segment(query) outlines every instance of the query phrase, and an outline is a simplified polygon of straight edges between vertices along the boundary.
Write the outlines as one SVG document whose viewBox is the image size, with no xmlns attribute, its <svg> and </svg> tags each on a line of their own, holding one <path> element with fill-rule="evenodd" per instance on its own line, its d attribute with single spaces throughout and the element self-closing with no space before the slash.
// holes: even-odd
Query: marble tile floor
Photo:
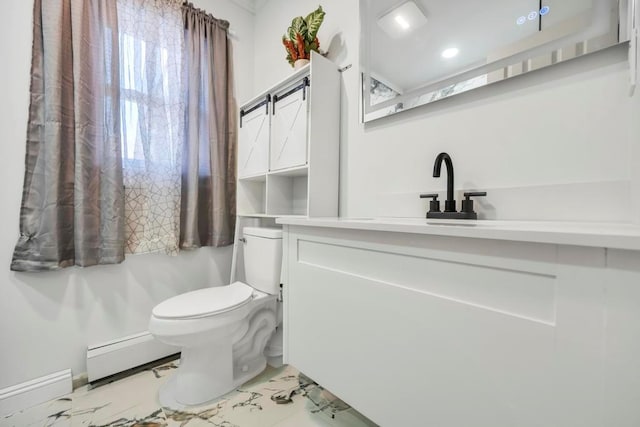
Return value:
<svg viewBox="0 0 640 427">
<path fill-rule="evenodd" d="M 377 426 L 352 408 L 290 366 L 284 366 L 277 369 L 269 367 L 259 376 L 215 401 L 201 406 L 182 408 L 161 407 L 157 400 L 158 389 L 176 368 L 178 361 L 157 366 L 107 384 L 92 388 L 85 386 L 76 390 L 70 395 L 14 414 L 0 419 L 0 427 L 67 427 L 71 426 L 120 427 L 282 427 L 373 427 Z M 289 403 L 276 403 L 290 400 Z"/>
</svg>

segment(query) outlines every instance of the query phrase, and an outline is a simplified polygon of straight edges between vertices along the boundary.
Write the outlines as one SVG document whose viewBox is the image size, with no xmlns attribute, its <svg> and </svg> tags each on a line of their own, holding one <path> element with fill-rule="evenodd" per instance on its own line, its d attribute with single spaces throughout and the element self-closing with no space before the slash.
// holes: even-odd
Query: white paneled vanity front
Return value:
<svg viewBox="0 0 640 427">
<path fill-rule="evenodd" d="M 427 224 L 424 220 L 359 220 L 283 218 L 278 221 L 284 225 L 285 359 L 382 426 L 494 427 L 527 426 L 631 427 L 640 425 L 640 262 L 640 232 L 638 227 L 511 223 L 460 225 Z"/>
</svg>

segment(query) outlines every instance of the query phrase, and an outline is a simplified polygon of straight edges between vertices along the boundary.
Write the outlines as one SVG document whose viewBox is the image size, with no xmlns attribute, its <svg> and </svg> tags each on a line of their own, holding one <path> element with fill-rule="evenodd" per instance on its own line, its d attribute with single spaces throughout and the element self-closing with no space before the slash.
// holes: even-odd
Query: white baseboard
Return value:
<svg viewBox="0 0 640 427">
<path fill-rule="evenodd" d="M 144 332 L 111 341 L 95 345 L 89 347 L 87 353 L 87 367 L 88 381 L 92 382 L 106 377 L 162 358 L 180 352 L 180 348 L 165 344 L 157 340 L 148 332 Z"/>
<path fill-rule="evenodd" d="M 72 380 L 71 369 L 58 372 L 0 390 L 0 416 L 3 417 L 33 406 L 67 395 L 72 392 Z"/>
</svg>

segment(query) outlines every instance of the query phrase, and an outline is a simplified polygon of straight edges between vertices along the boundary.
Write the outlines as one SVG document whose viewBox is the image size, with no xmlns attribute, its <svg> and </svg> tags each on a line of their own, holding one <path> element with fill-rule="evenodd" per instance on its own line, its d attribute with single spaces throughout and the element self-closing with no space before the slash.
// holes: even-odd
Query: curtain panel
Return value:
<svg viewBox="0 0 640 427">
<path fill-rule="evenodd" d="M 185 106 L 185 141 L 183 154 L 180 244 L 182 249 L 191 249 L 203 246 L 223 246 L 233 244 L 235 227 L 236 167 L 237 136 L 236 131 L 236 107 L 233 89 L 233 74 L 231 45 L 227 36 L 229 23 L 215 18 L 189 3 L 182 6 L 185 40 L 184 62 L 186 83 Z"/>
<path fill-rule="evenodd" d="M 126 253 L 160 253 L 176 255 L 179 249 L 182 157 L 185 124 L 184 105 L 185 82 L 183 75 L 184 30 L 181 6 L 183 2 L 175 0 L 117 0 L 120 41 L 122 134 L 125 195 L 125 218 Z"/>
<path fill-rule="evenodd" d="M 227 38 L 229 24 L 178 0 L 35 0 L 29 118 L 19 236 L 10 268 L 16 271 L 46 271 L 72 266 L 120 263 L 126 253 L 150 252 L 176 254 L 178 250 L 233 244 L 235 223 L 236 131 L 231 44 Z"/>
<path fill-rule="evenodd" d="M 17 271 L 47 271 L 75 265 L 85 266 L 121 262 L 124 258 L 123 242 L 124 238 L 123 191 L 120 132 L 118 29 L 115 1 L 59 0 L 34 0 L 34 17 L 30 101 L 25 164 L 25 175 L 20 216 L 20 236 L 15 248 L 11 269 Z"/>
</svg>

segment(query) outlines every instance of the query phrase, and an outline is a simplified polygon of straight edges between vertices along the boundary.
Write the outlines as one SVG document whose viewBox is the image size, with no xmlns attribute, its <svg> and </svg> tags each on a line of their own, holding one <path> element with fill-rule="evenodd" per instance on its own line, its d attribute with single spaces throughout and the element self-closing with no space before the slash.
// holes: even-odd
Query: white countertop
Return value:
<svg viewBox="0 0 640 427">
<path fill-rule="evenodd" d="M 517 241 L 633 250 L 640 250 L 640 225 L 613 223 L 548 222 L 544 221 L 438 220 L 415 218 L 337 218 L 333 217 L 323 218 L 283 217 L 276 220 L 278 224 L 298 226 L 348 229 L 460 237 Z"/>
</svg>

